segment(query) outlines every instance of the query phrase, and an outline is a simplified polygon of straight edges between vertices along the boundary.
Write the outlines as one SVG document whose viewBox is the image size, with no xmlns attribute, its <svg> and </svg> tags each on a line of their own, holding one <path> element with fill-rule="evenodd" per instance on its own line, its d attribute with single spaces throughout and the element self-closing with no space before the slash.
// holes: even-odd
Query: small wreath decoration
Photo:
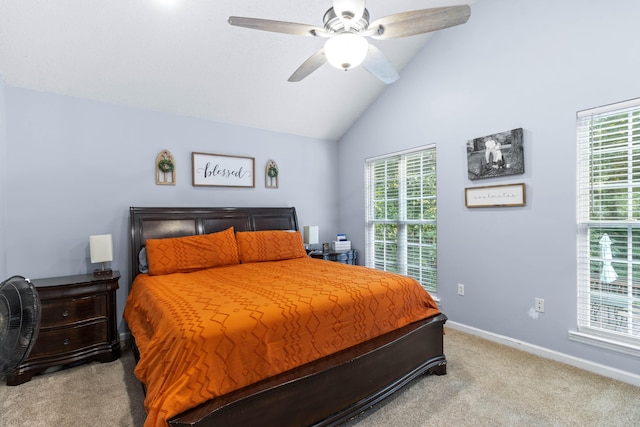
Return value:
<svg viewBox="0 0 640 427">
<path fill-rule="evenodd" d="M 270 166 L 269 166 L 267 174 L 270 178 L 274 178 L 278 176 L 278 171 L 276 167 L 272 165 Z"/>
<path fill-rule="evenodd" d="M 174 171 L 174 166 L 173 162 L 169 159 L 163 159 L 159 161 L 158 166 L 159 170 L 164 173 L 169 173 Z"/>
</svg>

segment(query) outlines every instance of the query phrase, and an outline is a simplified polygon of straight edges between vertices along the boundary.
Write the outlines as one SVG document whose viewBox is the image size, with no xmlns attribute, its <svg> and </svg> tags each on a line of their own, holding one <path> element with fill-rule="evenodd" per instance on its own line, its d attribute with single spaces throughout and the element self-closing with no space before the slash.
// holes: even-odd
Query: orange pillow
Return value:
<svg viewBox="0 0 640 427">
<path fill-rule="evenodd" d="M 189 272 L 213 267 L 237 264 L 240 263 L 233 226 L 223 231 L 204 235 L 196 235 L 176 238 L 156 239 L 147 239 L 146 243 L 149 271 L 149 275 L 160 275 L 181 272 Z"/>
<path fill-rule="evenodd" d="M 241 262 L 244 263 L 281 260 L 305 257 L 307 256 L 302 239 L 301 234 L 296 231 L 269 230 L 265 231 L 245 232 L 236 232 L 236 238 Z"/>
</svg>

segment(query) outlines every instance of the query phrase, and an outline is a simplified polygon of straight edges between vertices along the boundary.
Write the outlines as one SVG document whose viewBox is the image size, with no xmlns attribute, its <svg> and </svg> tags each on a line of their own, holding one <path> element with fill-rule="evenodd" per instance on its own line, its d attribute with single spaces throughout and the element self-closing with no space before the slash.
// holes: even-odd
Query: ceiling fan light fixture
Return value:
<svg viewBox="0 0 640 427">
<path fill-rule="evenodd" d="M 337 68 L 347 70 L 359 66 L 364 60 L 368 51 L 368 43 L 364 37 L 351 33 L 342 33 L 328 39 L 325 43 L 324 48 L 327 61 L 333 66 Z"/>
</svg>

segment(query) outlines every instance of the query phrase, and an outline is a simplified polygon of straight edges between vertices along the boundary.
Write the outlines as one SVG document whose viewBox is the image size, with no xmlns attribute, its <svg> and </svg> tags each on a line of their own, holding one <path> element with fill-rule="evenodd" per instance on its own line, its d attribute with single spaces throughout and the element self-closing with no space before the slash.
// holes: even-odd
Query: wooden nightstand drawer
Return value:
<svg viewBox="0 0 640 427">
<path fill-rule="evenodd" d="M 63 325 L 96 318 L 106 318 L 107 314 L 107 298 L 105 294 L 67 300 L 50 301 L 42 303 L 41 328 Z"/>
<path fill-rule="evenodd" d="M 120 347 L 116 314 L 116 293 L 120 276 L 119 271 L 113 271 L 112 274 L 99 277 L 89 274 L 45 278 L 32 280 L 40 299 L 42 309 L 40 330 L 30 355 L 13 371 L 6 375 L 6 384 L 13 386 L 29 381 L 33 375 L 44 372 L 50 367 L 76 364 L 85 361 L 97 360 L 101 362 L 110 362 L 120 357 Z"/>
<path fill-rule="evenodd" d="M 105 341 L 104 337 L 107 336 L 107 320 L 96 323 L 93 323 L 80 326 L 50 330 L 41 331 L 28 359 L 33 359 L 41 357 L 48 357 L 54 355 L 59 355 L 102 343 Z"/>
</svg>

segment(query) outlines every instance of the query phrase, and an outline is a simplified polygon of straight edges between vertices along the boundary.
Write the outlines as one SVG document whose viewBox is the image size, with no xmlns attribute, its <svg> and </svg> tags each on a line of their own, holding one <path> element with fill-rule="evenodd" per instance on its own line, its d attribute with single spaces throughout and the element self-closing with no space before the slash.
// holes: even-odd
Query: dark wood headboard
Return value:
<svg viewBox="0 0 640 427">
<path fill-rule="evenodd" d="M 131 232 L 130 241 L 130 277 L 131 283 L 139 273 L 138 254 L 148 238 L 163 238 L 205 234 L 224 230 L 232 226 L 237 231 L 282 230 L 299 230 L 295 207 L 281 208 L 223 208 L 219 207 L 205 208 L 172 208 L 150 207 L 130 207 L 130 228 Z"/>
</svg>

